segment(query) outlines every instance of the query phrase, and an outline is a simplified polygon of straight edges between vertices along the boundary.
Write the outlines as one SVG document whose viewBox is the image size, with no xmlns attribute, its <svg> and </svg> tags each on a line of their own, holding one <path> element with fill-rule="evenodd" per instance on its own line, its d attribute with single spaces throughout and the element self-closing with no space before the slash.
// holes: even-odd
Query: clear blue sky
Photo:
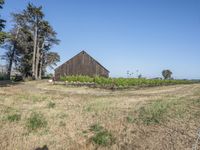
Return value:
<svg viewBox="0 0 200 150">
<path fill-rule="evenodd" d="M 25 8 L 29 1 L 36 5 L 42 5 L 47 19 L 52 25 L 58 34 L 58 37 L 61 41 L 60 45 L 54 47 L 52 50 L 57 51 L 61 57 L 61 61 L 58 66 L 82 50 L 85 50 L 96 59 L 110 71 L 110 75 L 116 77 L 122 76 L 126 77 L 127 69 L 135 73 L 137 69 L 143 76 L 150 77 L 154 77 L 161 76 L 162 69 L 172 69 L 174 78 L 200 78 L 200 0 L 6 0 L 6 4 L 1 12 L 3 18 L 8 20 L 6 30 L 10 29 L 12 24 L 10 14 L 12 12 L 20 11 Z M 2 49 L 0 55 L 3 53 Z"/>
</svg>

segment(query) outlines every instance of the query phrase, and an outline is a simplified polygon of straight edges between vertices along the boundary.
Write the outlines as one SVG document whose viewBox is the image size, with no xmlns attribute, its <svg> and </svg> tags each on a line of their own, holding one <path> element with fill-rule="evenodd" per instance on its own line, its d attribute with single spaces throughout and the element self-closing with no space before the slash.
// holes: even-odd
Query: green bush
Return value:
<svg viewBox="0 0 200 150">
<path fill-rule="evenodd" d="M 53 102 L 49 102 L 48 104 L 48 108 L 54 108 L 56 104 Z"/>
<path fill-rule="evenodd" d="M 140 78 L 142 79 L 130 78 L 107 78 L 101 77 L 95 76 L 97 77 L 81 76 L 63 76 L 65 77 L 61 77 L 61 80 L 69 82 L 79 82 L 83 83 L 87 82 L 91 83 L 95 83 L 98 85 L 103 86 L 107 86 L 114 87 L 112 86 L 119 87 L 124 87 L 141 86 L 157 86 L 168 85 L 181 84 L 185 84 L 194 83 L 193 81 L 183 80 L 168 80 L 152 79 L 148 79 Z"/>
<path fill-rule="evenodd" d="M 42 114 L 34 112 L 33 112 L 28 119 L 26 124 L 28 129 L 31 130 L 38 130 L 36 129 L 42 128 L 47 126 L 47 122 L 45 118 Z"/>
<path fill-rule="evenodd" d="M 21 115 L 19 114 L 11 114 L 13 115 L 8 115 L 7 118 L 8 121 L 12 122 L 19 121 L 21 119 Z"/>
<path fill-rule="evenodd" d="M 106 146 L 111 145 L 113 143 L 113 139 L 112 134 L 107 131 L 102 131 L 98 132 L 93 138 L 92 136 L 92 139 L 94 143 L 99 145 Z"/>
<path fill-rule="evenodd" d="M 96 134 L 92 137 L 92 141 L 96 144 L 102 146 L 106 146 L 111 145 L 114 141 L 114 139 L 111 133 L 106 130 L 101 126 L 99 124 L 95 124 L 90 127 L 90 131 L 92 131 Z"/>
</svg>

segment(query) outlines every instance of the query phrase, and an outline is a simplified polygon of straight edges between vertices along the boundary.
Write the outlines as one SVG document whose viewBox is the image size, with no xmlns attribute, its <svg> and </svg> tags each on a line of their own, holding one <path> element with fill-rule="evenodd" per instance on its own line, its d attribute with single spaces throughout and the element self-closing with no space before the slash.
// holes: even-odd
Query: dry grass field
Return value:
<svg viewBox="0 0 200 150">
<path fill-rule="evenodd" d="M 116 150 L 120 149 L 125 150 L 143 149 L 156 150 L 178 150 L 191 149 L 195 143 L 197 138 L 197 132 L 200 127 L 200 84 L 180 85 L 135 89 L 118 90 L 114 91 L 101 89 L 95 89 L 84 87 L 67 87 L 63 85 L 53 85 L 46 82 L 48 81 L 34 81 L 30 82 L 26 82 L 13 85 L 0 83 L 0 150 L 34 150 L 40 147 L 46 146 L 50 150 L 80 150 L 107 149 Z"/>
</svg>

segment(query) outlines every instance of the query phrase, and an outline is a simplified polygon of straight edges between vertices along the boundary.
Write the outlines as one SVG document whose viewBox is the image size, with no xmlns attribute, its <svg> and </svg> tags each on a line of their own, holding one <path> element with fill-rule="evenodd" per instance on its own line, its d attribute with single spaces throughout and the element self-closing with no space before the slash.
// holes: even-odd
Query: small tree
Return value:
<svg viewBox="0 0 200 150">
<path fill-rule="evenodd" d="M 142 78 L 142 74 L 139 74 L 138 77 L 138 79 L 141 79 Z"/>
<path fill-rule="evenodd" d="M 163 77 L 165 78 L 163 79 L 171 79 L 172 73 L 171 71 L 167 69 L 168 70 L 163 70 L 162 73 Z"/>
</svg>

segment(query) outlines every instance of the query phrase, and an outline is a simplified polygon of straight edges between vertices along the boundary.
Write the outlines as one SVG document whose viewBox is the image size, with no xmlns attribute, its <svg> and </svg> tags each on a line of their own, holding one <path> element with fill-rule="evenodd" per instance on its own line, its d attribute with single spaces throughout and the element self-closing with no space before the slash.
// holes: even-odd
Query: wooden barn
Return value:
<svg viewBox="0 0 200 150">
<path fill-rule="evenodd" d="M 94 76 L 98 76 L 109 77 L 109 71 L 93 58 L 88 54 L 84 51 L 81 51 L 80 53 L 73 57 L 69 60 L 57 68 L 55 70 L 55 79 L 58 80 L 63 76 L 80 75 Z"/>
</svg>

